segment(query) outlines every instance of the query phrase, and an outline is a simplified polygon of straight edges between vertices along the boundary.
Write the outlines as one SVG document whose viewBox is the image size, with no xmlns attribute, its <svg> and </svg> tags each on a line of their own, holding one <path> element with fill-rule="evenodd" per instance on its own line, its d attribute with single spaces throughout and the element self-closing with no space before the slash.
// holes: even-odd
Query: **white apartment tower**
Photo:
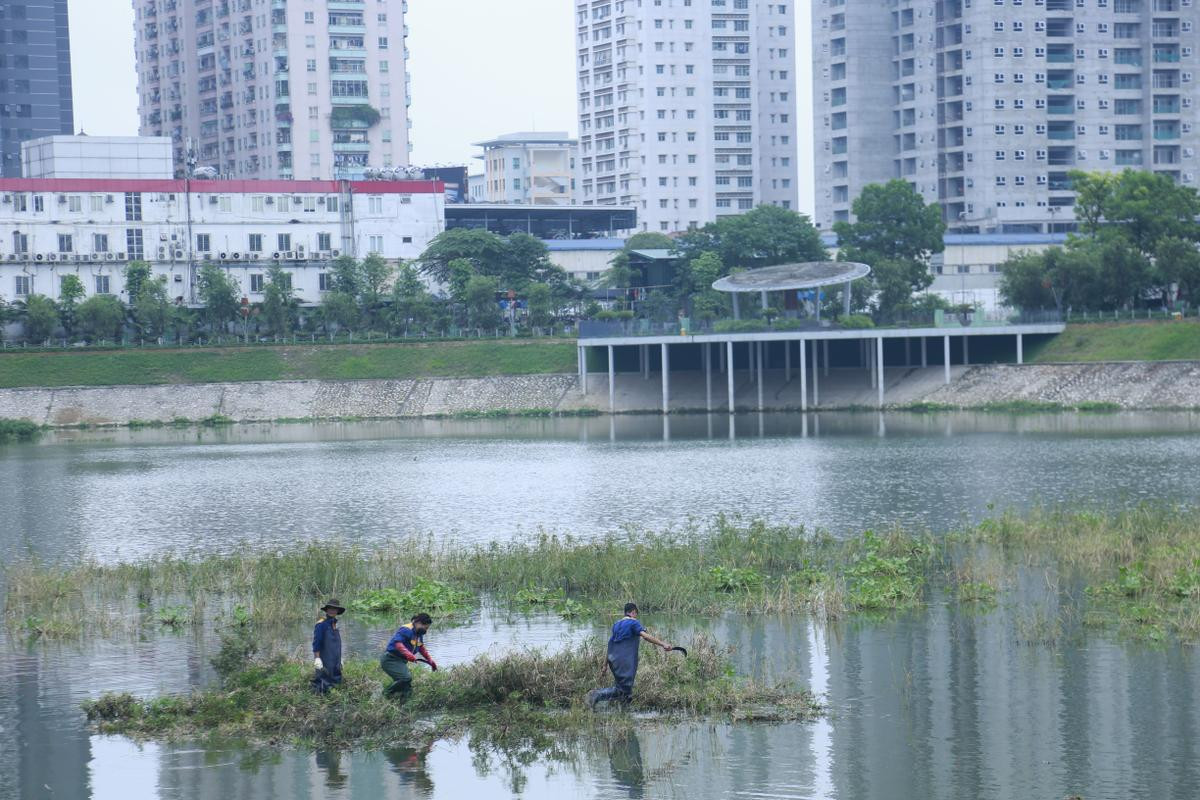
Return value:
<svg viewBox="0 0 1200 800">
<path fill-rule="evenodd" d="M 679 232 L 765 203 L 795 209 L 798 204 L 795 38 L 796 4 L 750 0 L 576 0 L 576 19 L 580 144 L 576 173 L 576 201 L 585 205 L 631 205 L 637 207 L 643 231 Z"/>
<path fill-rule="evenodd" d="M 405 0 L 134 0 L 142 135 L 173 137 L 177 171 L 185 168 L 187 141 L 192 140 L 196 166 L 209 166 L 226 178 L 297 179 L 360 178 L 365 167 L 406 166 L 409 158 L 408 102 Z"/>
<path fill-rule="evenodd" d="M 1074 228 L 1074 198 L 1067 173 L 1071 170 L 1112 171 L 1134 168 L 1166 173 L 1186 185 L 1198 185 L 1200 133 L 1196 123 L 1200 3 L 1188 0 L 813 0 L 815 147 L 817 225 L 826 228 L 850 217 L 852 203 L 864 185 L 903 177 L 932 202 L 940 202 L 949 228 L 962 232 L 1058 232 Z"/>
</svg>

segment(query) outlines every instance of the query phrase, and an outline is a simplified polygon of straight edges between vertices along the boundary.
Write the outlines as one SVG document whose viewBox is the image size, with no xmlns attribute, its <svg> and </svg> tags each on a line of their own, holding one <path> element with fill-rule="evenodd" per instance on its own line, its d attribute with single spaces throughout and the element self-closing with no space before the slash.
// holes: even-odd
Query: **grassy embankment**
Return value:
<svg viewBox="0 0 1200 800">
<path fill-rule="evenodd" d="M 222 685 L 187 696 L 140 700 L 126 694 L 108 694 L 83 706 L 100 731 L 144 738 L 193 738 L 200 736 L 290 742 L 376 745 L 425 743 L 466 731 L 508 745 L 524 739 L 542 739 L 566 731 L 633 724 L 629 715 L 593 717 L 582 704 L 587 691 L 602 683 L 603 646 L 587 643 L 580 648 L 552 654 L 533 652 L 478 657 L 472 662 L 431 673 L 423 667 L 414 669 L 414 695 L 407 704 L 380 698 L 382 674 L 376 661 L 355 660 L 345 665 L 343 686 L 326 696 L 315 697 L 308 686 L 312 668 L 274 658 L 251 660 L 225 673 Z M 808 720 L 821 712 L 810 692 L 784 683 L 767 684 L 734 675 L 726 654 L 707 639 L 694 642 L 688 657 L 645 649 L 632 710 L 679 718 L 718 718 L 748 721 Z"/>
<path fill-rule="evenodd" d="M 570 373 L 577 369 L 574 343 L 566 341 L 488 340 L 415 344 L 341 345 L 294 345 L 218 348 L 159 349 L 68 352 L 0 352 L 0 388 L 127 385 L 320 379 L 325 380 L 392 379 Z"/>
<path fill-rule="evenodd" d="M 1130 361 L 1200 360 L 1200 321 L 1160 321 L 1084 324 L 1070 324 L 1062 334 L 1033 348 L 1028 359 L 1030 363 Z"/>
</svg>

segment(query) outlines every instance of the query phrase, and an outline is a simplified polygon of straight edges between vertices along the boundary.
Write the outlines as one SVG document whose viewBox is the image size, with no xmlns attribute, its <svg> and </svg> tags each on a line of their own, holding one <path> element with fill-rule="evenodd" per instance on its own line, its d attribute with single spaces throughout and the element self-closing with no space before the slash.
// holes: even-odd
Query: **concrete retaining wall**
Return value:
<svg viewBox="0 0 1200 800">
<path fill-rule="evenodd" d="M 585 395 L 580 393 L 576 375 L 550 375 L 457 379 L 250 382 L 190 385 L 0 389 L 0 418 L 26 419 L 47 426 L 126 424 L 133 421 L 201 420 L 218 414 L 239 421 L 348 417 L 399 418 L 496 411 L 552 410 L 557 411 L 608 410 L 607 374 L 592 375 Z M 943 368 L 888 368 L 885 372 L 886 402 L 891 405 L 926 402 L 968 407 L 1016 401 L 1036 401 L 1071 406 L 1089 402 L 1111 403 L 1126 408 L 1200 407 L 1200 362 L 1151 362 L 1147 363 L 953 367 L 951 385 L 943 385 Z M 837 369 L 820 379 L 820 407 L 872 406 L 877 398 L 866 371 Z M 661 410 L 661 377 L 622 373 L 617 378 L 616 407 L 619 412 L 657 412 Z M 703 410 L 708 399 L 702 374 L 682 372 L 671 376 L 671 410 Z M 763 404 L 766 409 L 797 409 L 800 405 L 800 383 L 794 374 L 789 382 L 780 371 L 767 371 L 763 386 Z M 745 372 L 735 374 L 735 404 L 740 408 L 757 408 L 758 388 Z M 725 375 L 713 374 L 713 409 L 727 410 L 727 385 Z"/>
</svg>

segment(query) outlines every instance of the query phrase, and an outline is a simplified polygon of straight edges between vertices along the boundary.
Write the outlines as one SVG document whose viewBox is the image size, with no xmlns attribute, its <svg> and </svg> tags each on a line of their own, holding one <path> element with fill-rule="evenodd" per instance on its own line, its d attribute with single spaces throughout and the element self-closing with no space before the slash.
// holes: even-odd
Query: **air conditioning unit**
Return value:
<svg viewBox="0 0 1200 800">
<path fill-rule="evenodd" d="M 184 259 L 184 251 L 181 249 L 177 249 L 173 251 L 173 259 Z"/>
<path fill-rule="evenodd" d="M 337 258 L 341 256 L 340 250 L 335 249 L 331 251 L 330 252 L 330 256 L 333 258 Z"/>
<path fill-rule="evenodd" d="M 327 202 L 324 196 L 320 196 L 322 197 L 318 197 L 317 201 L 319 205 L 323 205 Z"/>
<path fill-rule="evenodd" d="M 285 260 L 296 260 L 297 256 L 296 251 L 286 251 L 284 255 Z"/>
<path fill-rule="evenodd" d="M 81 254 L 77 254 L 73 257 L 75 262 L 83 262 L 87 260 L 87 256 Z"/>
<path fill-rule="evenodd" d="M 108 196 L 107 194 L 105 200 L 106 204 L 111 204 L 115 201 L 113 195 L 109 194 Z"/>
<path fill-rule="evenodd" d="M 305 246 L 303 245 L 299 245 L 298 248 L 298 252 L 302 255 L 305 251 Z"/>
<path fill-rule="evenodd" d="M 272 259 L 277 261 L 283 259 L 284 253 L 278 251 L 272 252 Z"/>
<path fill-rule="evenodd" d="M 273 205 L 275 201 L 273 197 L 268 195 L 265 199 L 265 203 L 268 205 Z"/>
<path fill-rule="evenodd" d="M 93 262 L 98 262 L 102 260 L 104 254 L 100 253 L 93 253 L 90 260 Z"/>
<path fill-rule="evenodd" d="M 12 204 L 12 196 L 8 194 L 4 194 L 1 201 L 5 204 Z"/>
<path fill-rule="evenodd" d="M 47 254 L 47 260 L 53 262 L 58 261 L 60 256 L 56 253 Z"/>
<path fill-rule="evenodd" d="M 253 261 L 261 260 L 261 253 L 249 253 L 249 259 Z"/>
<path fill-rule="evenodd" d="M 242 260 L 242 254 L 238 252 L 234 252 L 230 254 L 230 260 L 237 261 Z"/>
<path fill-rule="evenodd" d="M 22 257 L 16 253 L 7 255 L 7 261 L 17 261 Z"/>
<path fill-rule="evenodd" d="M 183 276 L 178 274 L 177 274 L 173 276 L 173 281 L 176 283 L 182 283 L 183 281 Z"/>
<path fill-rule="evenodd" d="M 124 261 L 128 260 L 126 252 L 119 252 L 115 254 L 117 261 Z"/>
<path fill-rule="evenodd" d="M 158 256 L 159 260 L 167 258 L 167 254 L 168 252 L 166 248 L 160 247 L 158 250 Z"/>
<path fill-rule="evenodd" d="M 314 251 L 309 254 L 309 259 L 314 261 L 318 261 L 322 259 L 323 254 L 316 251 Z"/>
<path fill-rule="evenodd" d="M 114 261 L 116 257 L 114 253 L 109 252 L 104 254 L 105 260 L 108 261 Z"/>
<path fill-rule="evenodd" d="M 212 204 L 217 204 L 218 200 L 217 196 L 213 195 L 209 197 L 209 203 Z"/>
<path fill-rule="evenodd" d="M 58 204 L 65 204 L 67 203 L 67 199 L 66 195 L 58 195 L 57 200 Z"/>
<path fill-rule="evenodd" d="M 226 252 L 220 252 L 218 256 L 219 260 L 224 261 L 229 261 L 229 254 Z"/>
</svg>

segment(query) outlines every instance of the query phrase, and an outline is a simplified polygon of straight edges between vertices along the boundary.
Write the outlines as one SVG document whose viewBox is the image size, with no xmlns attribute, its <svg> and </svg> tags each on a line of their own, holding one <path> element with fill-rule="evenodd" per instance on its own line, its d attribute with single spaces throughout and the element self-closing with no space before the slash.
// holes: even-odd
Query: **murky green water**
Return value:
<svg viewBox="0 0 1200 800">
<path fill-rule="evenodd" d="M 198 630 L 131 641 L 88 640 L 79 644 L 0 642 L 0 725 L 11 747 L 0 765 L 0 798 L 259 798 L 558 797 L 1049 798 L 1195 798 L 1200 781 L 1200 669 L 1194 648 L 1145 646 L 1090 632 L 1052 646 L 1019 644 L 1029 605 L 1054 602 L 1042 585 L 1016 587 L 1025 602 L 972 613 L 938 602 L 920 613 L 821 627 L 802 617 L 647 621 L 682 638 L 701 628 L 736 647 L 740 670 L 795 677 L 827 696 L 830 718 L 808 725 L 646 725 L 630 736 L 565 743 L 559 752 L 510 754 L 484 752 L 467 740 L 439 743 L 427 752 L 355 753 L 142 744 L 89 734 L 77 705 L 105 690 L 179 692 L 210 680 L 211 631 Z M 591 536 L 634 522 L 657 527 L 723 511 L 848 531 L 900 521 L 941 529 L 987 509 L 1043 502 L 1134 503 L 1146 498 L 1195 502 L 1200 495 L 1200 419 L 1192 415 L 1030 416 L 862 415 L 739 417 L 732 432 L 726 417 L 644 418 L 456 423 L 398 423 L 60 434 L 35 445 L 0 449 L 0 539 L 13 556 L 31 550 L 48 559 L 147 557 L 168 550 L 223 549 L 242 539 L 268 548 L 330 534 L 367 543 L 419 531 L 476 541 L 523 536 L 539 526 Z M 429 643 L 442 664 L 461 662 L 493 646 L 556 647 L 603 630 L 541 617 L 512 617 L 485 610 L 468 625 L 436 632 Z M 352 650 L 373 654 L 383 633 L 346 621 Z M 306 621 L 298 621 L 296 649 L 303 652 Z"/>
</svg>

